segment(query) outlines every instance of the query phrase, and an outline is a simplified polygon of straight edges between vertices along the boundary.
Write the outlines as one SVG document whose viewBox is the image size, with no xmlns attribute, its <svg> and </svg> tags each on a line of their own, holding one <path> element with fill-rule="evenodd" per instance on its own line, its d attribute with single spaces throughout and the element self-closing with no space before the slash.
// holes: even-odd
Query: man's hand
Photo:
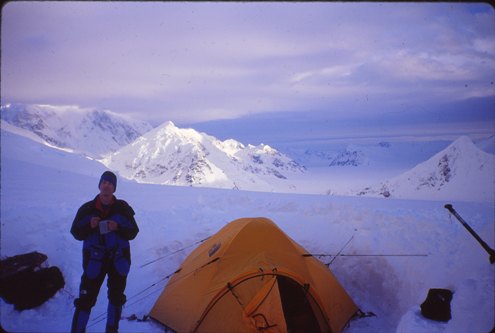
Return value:
<svg viewBox="0 0 495 333">
<path fill-rule="evenodd" d="M 92 217 L 90 221 L 90 225 L 93 230 L 95 228 L 98 227 L 99 223 L 101 220 L 101 218 L 99 217 Z"/>
<path fill-rule="evenodd" d="M 111 231 L 116 231 L 118 228 L 118 223 L 112 220 L 108 220 L 108 229 Z"/>
</svg>

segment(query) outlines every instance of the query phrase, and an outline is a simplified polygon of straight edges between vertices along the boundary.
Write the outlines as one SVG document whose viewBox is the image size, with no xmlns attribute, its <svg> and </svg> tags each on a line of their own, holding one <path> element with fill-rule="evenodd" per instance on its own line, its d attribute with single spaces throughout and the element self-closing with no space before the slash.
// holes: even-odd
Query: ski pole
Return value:
<svg viewBox="0 0 495 333">
<path fill-rule="evenodd" d="M 495 264 L 495 250 L 489 247 L 481 238 L 468 224 L 457 212 L 453 207 L 451 204 L 446 204 L 444 207 L 461 222 L 461 223 L 469 232 L 480 244 L 485 250 L 489 255 L 489 259 L 491 264 Z"/>
</svg>

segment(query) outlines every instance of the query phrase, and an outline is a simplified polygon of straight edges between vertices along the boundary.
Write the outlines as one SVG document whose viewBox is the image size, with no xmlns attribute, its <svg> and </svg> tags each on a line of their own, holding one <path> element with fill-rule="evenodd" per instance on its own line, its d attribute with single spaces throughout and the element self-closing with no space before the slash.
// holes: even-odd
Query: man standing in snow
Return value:
<svg viewBox="0 0 495 333">
<path fill-rule="evenodd" d="M 72 332 L 85 332 L 91 309 L 95 305 L 100 288 L 106 276 L 108 276 L 107 284 L 108 288 L 108 302 L 106 332 L 117 332 L 123 304 L 126 302 L 125 290 L 127 277 L 131 261 L 129 241 L 135 238 L 139 230 L 134 217 L 134 211 L 127 202 L 117 199 L 114 195 L 117 183 L 117 178 L 115 174 L 106 170 L 101 176 L 98 186 L 100 192 L 95 199 L 84 204 L 79 209 L 72 224 L 71 233 L 76 239 L 83 241 L 83 267 L 84 271 L 81 280 L 79 296 L 75 301 L 75 310 L 72 322 Z"/>
</svg>

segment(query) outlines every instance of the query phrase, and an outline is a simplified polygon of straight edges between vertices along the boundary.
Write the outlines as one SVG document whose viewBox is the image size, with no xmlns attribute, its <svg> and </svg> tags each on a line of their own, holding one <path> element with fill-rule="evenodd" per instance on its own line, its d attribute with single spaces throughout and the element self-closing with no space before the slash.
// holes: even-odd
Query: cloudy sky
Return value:
<svg viewBox="0 0 495 333">
<path fill-rule="evenodd" d="M 130 115 L 157 125 L 168 120 L 183 124 L 261 119 L 292 121 L 314 119 L 316 123 L 361 120 L 373 125 L 392 118 L 391 123 L 441 123 L 448 119 L 480 127 L 484 132 L 495 130 L 495 10 L 487 4 L 439 3 L 253 2 L 48 2 L 14 1 L 2 7 L 1 52 L 1 103 L 10 102 L 75 105 L 108 109 Z"/>
</svg>

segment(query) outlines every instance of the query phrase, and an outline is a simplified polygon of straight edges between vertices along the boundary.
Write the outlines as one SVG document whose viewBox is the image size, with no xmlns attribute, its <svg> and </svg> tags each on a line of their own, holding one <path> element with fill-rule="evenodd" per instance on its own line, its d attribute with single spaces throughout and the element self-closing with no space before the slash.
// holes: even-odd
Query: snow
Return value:
<svg viewBox="0 0 495 333">
<path fill-rule="evenodd" d="M 385 332 L 489 332 L 494 326 L 495 298 L 495 265 L 490 265 L 487 254 L 455 218 L 443 206 L 449 202 L 492 248 L 495 243 L 493 202 L 483 200 L 477 201 L 436 199 L 423 192 L 423 198 L 379 198 L 369 197 L 278 193 L 142 184 L 119 177 L 116 195 L 133 205 L 141 233 L 131 242 L 133 262 L 126 291 L 128 300 L 122 315 L 128 317 L 134 314 L 140 317 L 148 313 L 172 273 L 201 240 L 213 234 L 229 222 L 237 218 L 262 216 L 272 219 L 292 238 L 312 253 L 336 254 L 351 239 L 341 254 L 410 255 L 415 256 L 340 256 L 331 263 L 330 269 L 362 310 L 374 312 L 376 317 L 352 320 L 344 333 Z M 82 267 L 81 243 L 71 237 L 69 230 L 78 206 L 96 196 L 99 177 L 106 168 L 98 161 L 52 148 L 1 128 L 1 237 L 0 248 L 2 257 L 36 250 L 47 254 L 50 265 L 59 267 L 64 275 L 67 286 L 39 308 L 18 312 L 10 305 L 0 301 L 0 323 L 8 332 L 69 332 L 74 298 L 77 294 Z M 447 288 L 453 290 L 452 319 L 447 323 L 439 323 L 423 318 L 418 307 L 425 299 L 429 288 Z M 88 332 L 104 332 L 107 299 L 104 285 L 90 319 Z M 162 326 L 152 321 L 139 322 L 122 319 L 120 332 L 163 332 Z M 345 183 L 346 172 L 340 168 L 340 183 Z M 322 262 L 330 262 L 333 257 L 321 257 Z"/>
<path fill-rule="evenodd" d="M 190 128 L 185 129 L 176 127 L 173 123 L 169 121 L 146 133 L 132 143 L 123 147 L 117 151 L 106 156 L 101 162 L 111 169 L 116 170 L 124 177 L 142 183 L 169 185 L 195 186 L 250 190 L 279 191 L 294 191 L 295 186 L 290 182 L 290 176 L 303 172 L 304 168 L 274 149 L 266 145 L 254 146 L 250 145 L 246 146 L 232 139 L 223 142 L 205 133 L 200 133 Z"/>
<path fill-rule="evenodd" d="M 101 110 L 68 105 L 19 104 L 7 104 L 1 106 L 1 117 L 4 122 L 29 131 L 51 145 L 61 148 L 67 148 L 92 157 L 100 157 L 109 151 L 116 151 L 122 146 L 130 143 L 138 137 L 151 129 L 149 124 L 126 117 L 108 110 Z"/>
<path fill-rule="evenodd" d="M 463 200 L 495 202 L 495 155 L 489 154 L 477 148 L 467 136 L 461 136 L 445 149 L 435 155 L 428 160 L 418 165 L 412 169 L 396 177 L 371 188 L 366 189 L 361 193 L 396 197 L 401 198 L 422 198 L 427 197 L 439 200 Z"/>
</svg>

